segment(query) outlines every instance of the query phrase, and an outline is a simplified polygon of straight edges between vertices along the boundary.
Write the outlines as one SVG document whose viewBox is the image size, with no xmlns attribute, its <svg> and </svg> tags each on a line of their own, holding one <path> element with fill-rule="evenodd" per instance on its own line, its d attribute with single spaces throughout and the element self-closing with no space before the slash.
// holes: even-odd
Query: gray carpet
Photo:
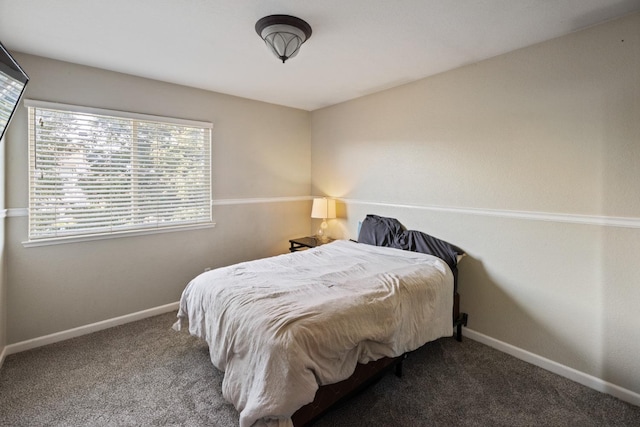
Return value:
<svg viewBox="0 0 640 427">
<path fill-rule="evenodd" d="M 238 426 L 238 414 L 221 396 L 222 374 L 211 365 L 206 344 L 184 333 L 171 330 L 175 312 L 151 318 L 7 357 L 0 373 L 0 426 L 137 426 L 160 425 L 201 426 Z M 640 408 L 582 386 L 466 338 L 461 344 L 449 337 L 429 344 L 411 354 L 405 362 L 403 379 L 389 373 L 373 386 L 317 421 L 313 427 L 342 426 L 607 426 L 640 426 Z"/>
</svg>

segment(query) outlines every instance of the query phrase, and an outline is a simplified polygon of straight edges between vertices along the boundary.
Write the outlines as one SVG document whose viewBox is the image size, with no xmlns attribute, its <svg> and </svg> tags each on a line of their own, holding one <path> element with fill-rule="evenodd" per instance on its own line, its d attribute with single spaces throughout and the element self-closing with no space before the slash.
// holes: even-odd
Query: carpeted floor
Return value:
<svg viewBox="0 0 640 427">
<path fill-rule="evenodd" d="M 202 426 L 238 426 L 238 413 L 221 397 L 222 374 L 211 365 L 206 345 L 184 332 L 175 332 L 170 328 L 175 318 L 175 312 L 148 319 L 7 357 L 0 373 L 0 426 L 144 426 L 157 425 Z M 582 386 L 466 338 L 460 344 L 450 337 L 430 343 L 410 355 L 405 362 L 403 379 L 389 373 L 373 386 L 317 421 L 315 427 L 342 426 L 640 426 L 640 408 Z"/>
</svg>

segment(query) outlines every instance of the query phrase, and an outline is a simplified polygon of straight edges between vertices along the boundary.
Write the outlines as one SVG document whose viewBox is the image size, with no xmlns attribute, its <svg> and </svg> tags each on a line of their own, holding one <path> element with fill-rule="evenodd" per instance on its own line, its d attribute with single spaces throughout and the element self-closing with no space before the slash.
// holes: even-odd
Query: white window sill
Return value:
<svg viewBox="0 0 640 427">
<path fill-rule="evenodd" d="M 21 243 L 27 248 L 73 243 L 101 240 L 157 234 L 172 232 L 184 231 L 201 229 L 214 228 L 216 224 L 214 221 L 210 223 L 160 228 L 156 228 L 144 230 L 125 231 L 107 234 L 99 234 L 76 236 L 52 238 L 26 241 Z"/>
</svg>

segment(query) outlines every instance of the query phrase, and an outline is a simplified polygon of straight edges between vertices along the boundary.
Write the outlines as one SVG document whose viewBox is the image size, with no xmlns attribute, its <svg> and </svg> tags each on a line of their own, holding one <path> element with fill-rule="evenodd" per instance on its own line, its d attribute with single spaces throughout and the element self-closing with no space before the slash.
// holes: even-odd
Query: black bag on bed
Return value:
<svg viewBox="0 0 640 427">
<path fill-rule="evenodd" d="M 398 235 L 399 235 L 404 231 L 404 227 L 402 225 L 397 219 L 382 217 L 375 215 L 369 214 L 362 223 L 358 237 L 358 243 L 363 243 L 376 246 L 391 246 Z"/>
<path fill-rule="evenodd" d="M 410 251 L 433 255 L 445 261 L 451 269 L 454 275 L 454 283 L 457 287 L 457 264 L 458 256 L 466 254 L 463 250 L 456 246 L 423 232 L 414 230 L 405 230 L 404 226 L 395 218 L 390 218 L 369 214 L 362 223 L 358 237 L 358 243 L 363 243 L 378 246 L 385 246 Z"/>
</svg>

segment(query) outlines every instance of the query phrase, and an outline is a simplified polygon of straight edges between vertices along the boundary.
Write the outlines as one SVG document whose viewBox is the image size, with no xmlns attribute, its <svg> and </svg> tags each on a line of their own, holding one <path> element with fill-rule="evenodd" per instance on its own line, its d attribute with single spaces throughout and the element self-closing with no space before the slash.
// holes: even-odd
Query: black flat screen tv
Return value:
<svg viewBox="0 0 640 427">
<path fill-rule="evenodd" d="M 12 118 L 24 91 L 29 78 L 18 64 L 0 42 L 0 140 L 1 140 Z"/>
</svg>

